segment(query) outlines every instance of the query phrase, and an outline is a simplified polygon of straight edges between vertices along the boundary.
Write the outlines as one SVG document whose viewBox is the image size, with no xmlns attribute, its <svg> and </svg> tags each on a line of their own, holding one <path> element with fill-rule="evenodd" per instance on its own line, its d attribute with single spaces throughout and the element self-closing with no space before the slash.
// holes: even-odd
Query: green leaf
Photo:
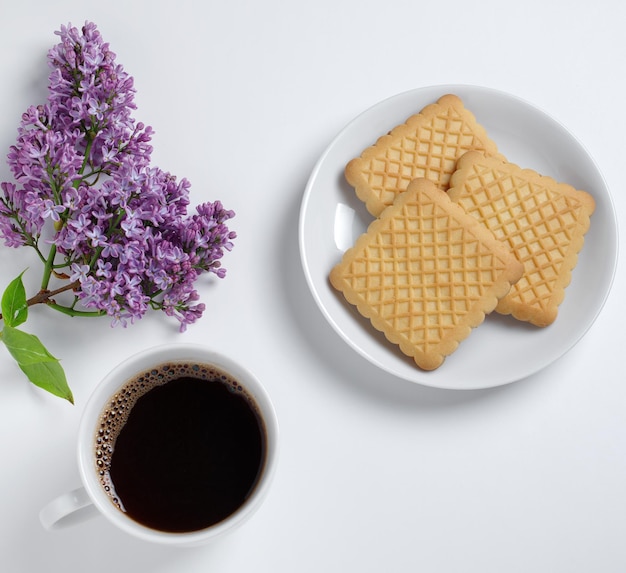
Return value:
<svg viewBox="0 0 626 573">
<path fill-rule="evenodd" d="M 3 294 L 1 301 L 1 306 L 2 316 L 5 324 L 11 327 L 15 327 L 25 322 L 28 316 L 28 309 L 25 289 L 22 280 L 22 273 L 9 284 Z"/>
<path fill-rule="evenodd" d="M 46 362 L 53 362 L 58 360 L 51 355 L 36 336 L 12 327 L 5 324 L 2 334 L 3 340 L 9 351 L 15 360 L 21 365 L 27 365 Z"/>
<path fill-rule="evenodd" d="M 68 385 L 64 371 L 58 360 L 52 356 L 35 335 L 29 334 L 5 324 L 2 333 L 2 339 L 10 353 L 16 361 L 21 369 L 32 383 L 56 396 L 66 399 L 73 404 L 73 395 Z"/>
<path fill-rule="evenodd" d="M 56 396 L 63 398 L 74 404 L 73 396 L 67 382 L 63 368 L 58 361 L 54 362 L 48 362 L 29 364 L 27 365 L 19 364 L 21 369 L 32 383 Z"/>
</svg>

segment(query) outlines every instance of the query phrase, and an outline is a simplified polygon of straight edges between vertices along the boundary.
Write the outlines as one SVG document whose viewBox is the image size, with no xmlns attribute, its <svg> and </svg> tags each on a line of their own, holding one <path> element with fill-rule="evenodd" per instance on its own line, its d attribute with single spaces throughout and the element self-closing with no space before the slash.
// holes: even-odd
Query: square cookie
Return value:
<svg viewBox="0 0 626 573">
<path fill-rule="evenodd" d="M 507 247 L 479 222 L 456 204 L 430 180 L 423 178 L 411 181 L 406 191 L 398 196 L 344 254 L 342 259 L 330 272 L 330 283 L 380 331 L 423 369 L 432 370 L 440 366 L 444 361 L 497 304 L 498 300 L 508 293 L 512 284 L 522 276 L 523 268 Z"/>
<path fill-rule="evenodd" d="M 465 151 L 478 150 L 490 155 L 497 153 L 497 147 L 458 96 L 447 93 L 436 102 L 427 106 L 420 112 L 412 116 L 403 124 L 396 126 L 392 131 L 378 139 L 375 145 L 364 150 L 361 156 L 350 161 L 344 170 L 347 182 L 354 187 L 357 195 L 365 203 L 368 211 L 377 217 L 383 209 L 392 203 L 397 195 L 405 190 L 412 179 L 424 177 L 431 180 L 442 189 L 447 189 L 450 177 L 456 167 L 456 161 Z"/>
<path fill-rule="evenodd" d="M 497 238 L 507 243 L 510 249 L 524 266 L 524 275 L 498 304 L 496 310 L 503 314 L 510 314 L 519 320 L 543 327 L 554 322 L 578 259 L 596 202 L 590 194 L 528 169 L 524 169 L 501 158 L 487 157 L 477 152 L 468 152 L 459 159 L 448 193 L 451 199 L 463 207 L 465 211 L 494 233 Z"/>
</svg>

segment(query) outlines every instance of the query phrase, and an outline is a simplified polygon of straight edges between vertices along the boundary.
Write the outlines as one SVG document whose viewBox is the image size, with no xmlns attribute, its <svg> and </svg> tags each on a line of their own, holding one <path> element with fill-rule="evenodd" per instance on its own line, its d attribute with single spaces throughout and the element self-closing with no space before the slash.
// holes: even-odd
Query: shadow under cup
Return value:
<svg viewBox="0 0 626 573">
<path fill-rule="evenodd" d="M 93 502 L 104 515 L 126 531 L 149 540 L 177 544 L 191 544 L 203 542 L 233 528 L 252 514 L 266 493 L 274 466 L 276 454 L 277 424 L 273 407 L 264 389 L 254 376 L 232 360 L 201 347 L 189 344 L 154 348 L 130 359 L 111 372 L 98 388 L 88 403 L 81 425 L 79 445 L 79 465 L 84 485 Z"/>
</svg>

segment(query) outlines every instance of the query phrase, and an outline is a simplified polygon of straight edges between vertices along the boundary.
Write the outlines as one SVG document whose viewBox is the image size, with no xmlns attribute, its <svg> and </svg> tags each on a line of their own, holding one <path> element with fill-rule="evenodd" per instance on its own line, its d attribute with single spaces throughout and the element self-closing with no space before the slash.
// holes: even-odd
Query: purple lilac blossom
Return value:
<svg viewBox="0 0 626 573">
<path fill-rule="evenodd" d="M 223 279 L 226 272 L 220 263 L 225 251 L 231 251 L 236 234 L 225 223 L 235 215 L 218 202 L 199 204 L 193 214 L 188 213 L 190 183 L 150 165 L 152 128 L 134 120 L 131 112 L 135 109 L 133 80 L 115 60 L 115 56 L 93 23 L 87 22 L 80 31 L 68 24 L 57 32 L 61 41 L 49 51 L 49 95 L 46 104 L 31 107 L 23 114 L 16 143 L 9 149 L 8 162 L 15 181 L 0 183 L 0 236 L 9 247 L 31 246 L 39 251 L 46 222 L 52 225 L 54 233 L 49 241 L 56 250 L 55 269 L 65 268 L 71 282 L 77 282 L 74 294 L 86 309 L 96 309 L 111 316 L 114 324 L 126 324 L 142 317 L 149 308 L 159 309 L 178 319 L 182 330 L 202 316 L 206 306 L 200 302 L 194 283 L 203 272 L 210 272 Z"/>
</svg>

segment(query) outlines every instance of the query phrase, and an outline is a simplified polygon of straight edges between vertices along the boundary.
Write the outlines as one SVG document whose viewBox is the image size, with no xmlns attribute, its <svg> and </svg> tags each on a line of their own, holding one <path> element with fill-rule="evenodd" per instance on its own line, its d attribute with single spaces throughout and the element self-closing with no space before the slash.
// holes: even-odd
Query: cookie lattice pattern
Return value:
<svg viewBox="0 0 626 573">
<path fill-rule="evenodd" d="M 507 296 L 512 302 L 536 307 L 544 311 L 553 304 L 551 298 L 563 269 L 562 265 L 569 253 L 571 245 L 584 233 L 579 222 L 583 206 L 576 197 L 561 193 L 536 181 L 526 181 L 521 170 L 519 175 L 478 163 L 473 166 L 464 183 L 464 191 L 459 201 L 466 211 L 482 221 L 498 239 L 506 241 L 525 268 L 524 276 L 514 285 Z"/>
<path fill-rule="evenodd" d="M 453 108 L 448 108 L 421 125 L 414 131 L 398 138 L 388 148 L 384 147 L 363 166 L 363 174 L 372 190 L 384 204 L 391 204 L 398 193 L 405 190 L 412 179 L 426 177 L 445 189 L 456 166 L 456 159 L 467 150 L 484 148 L 483 144 L 476 136 L 475 123 Z"/>
<path fill-rule="evenodd" d="M 423 352 L 440 343 L 449 331 L 457 326 L 498 279 L 505 264 L 492 250 L 466 229 L 467 221 L 462 223 L 440 206 L 423 200 L 409 203 L 393 217 L 379 221 L 378 231 L 359 252 L 355 253 L 353 261 L 343 276 L 344 281 L 373 309 L 373 315 L 383 320 L 402 337 Z"/>
</svg>

